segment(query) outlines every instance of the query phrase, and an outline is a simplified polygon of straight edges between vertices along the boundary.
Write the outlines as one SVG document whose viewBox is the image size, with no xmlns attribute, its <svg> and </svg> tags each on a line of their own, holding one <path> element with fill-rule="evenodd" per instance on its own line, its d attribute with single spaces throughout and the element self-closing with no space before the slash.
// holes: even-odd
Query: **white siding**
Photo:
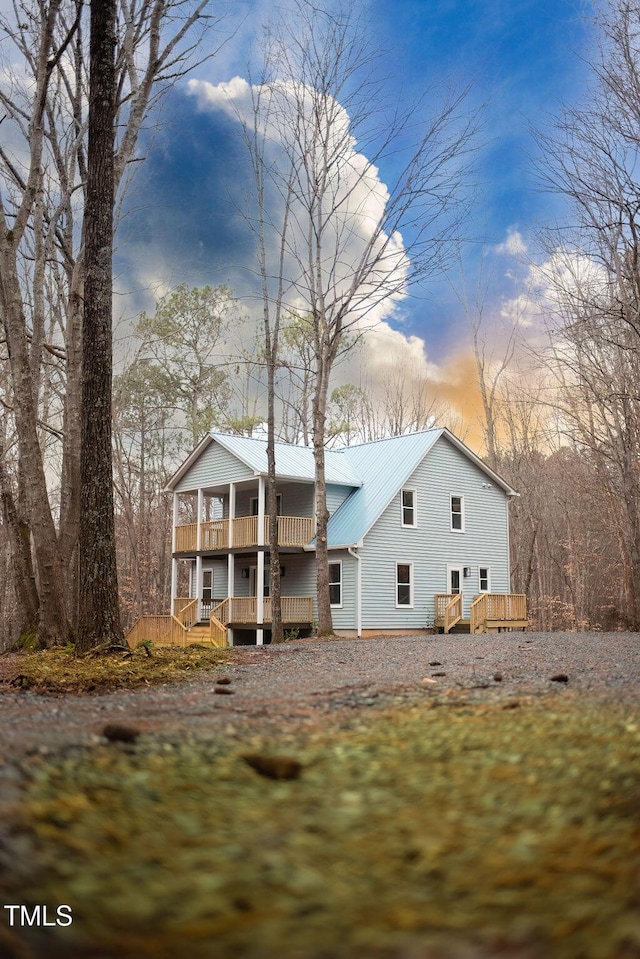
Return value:
<svg viewBox="0 0 640 959">
<path fill-rule="evenodd" d="M 472 463 L 442 436 L 404 485 L 416 490 L 417 528 L 403 528 L 401 522 L 400 490 L 365 538 L 361 554 L 363 558 L 363 628 L 419 628 L 433 623 L 433 595 L 447 590 L 447 565 L 470 567 L 471 575 L 462 581 L 465 617 L 473 598 L 478 592 L 478 569 L 480 565 L 491 567 L 491 589 L 495 592 L 509 592 L 509 576 L 507 497 L 499 487 L 488 483 L 487 476 Z M 414 608 L 395 608 L 396 563 L 414 563 Z M 465 533 L 450 530 L 450 498 L 452 494 L 464 496 Z"/>
</svg>

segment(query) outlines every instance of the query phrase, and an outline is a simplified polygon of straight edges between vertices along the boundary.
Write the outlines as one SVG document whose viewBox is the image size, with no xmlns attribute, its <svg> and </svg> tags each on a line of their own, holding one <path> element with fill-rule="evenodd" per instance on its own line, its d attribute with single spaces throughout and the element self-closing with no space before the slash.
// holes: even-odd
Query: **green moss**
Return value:
<svg viewBox="0 0 640 959">
<path fill-rule="evenodd" d="M 286 727 L 277 734 L 176 740 L 142 737 L 137 748 L 112 745 L 38 764 L 13 822 L 31 871 L 11 878 L 7 901 L 71 903 L 76 919 L 72 928 L 51 931 L 47 955 L 89 956 L 99 946 L 99 956 L 243 959 L 424 955 L 443 957 L 516 951 L 552 959 L 610 959 L 640 950 L 640 718 L 619 706 L 552 699 L 522 703 L 519 709 L 440 702 L 377 712 L 359 713 L 347 726 Z M 275 781 L 260 775 L 242 759 L 246 752 L 290 756 L 303 764 L 302 774 L 293 781 Z"/>
<path fill-rule="evenodd" d="M 117 652 L 87 657 L 77 656 L 72 646 L 58 647 L 36 652 L 26 651 L 6 657 L 2 663 L 3 677 L 10 682 L 18 678 L 20 687 L 44 693 L 102 692 L 118 688 L 134 688 L 144 685 L 183 681 L 187 675 L 216 668 L 232 659 L 234 651 L 197 647 L 153 649 L 152 654 L 142 644 L 130 653 Z"/>
</svg>

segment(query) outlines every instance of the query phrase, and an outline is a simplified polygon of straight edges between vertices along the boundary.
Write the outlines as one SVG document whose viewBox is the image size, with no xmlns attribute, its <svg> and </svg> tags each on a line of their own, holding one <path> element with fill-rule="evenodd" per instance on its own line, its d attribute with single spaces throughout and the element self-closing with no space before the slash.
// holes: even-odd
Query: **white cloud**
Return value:
<svg viewBox="0 0 640 959">
<path fill-rule="evenodd" d="M 266 198 L 268 226 L 272 232 L 266 239 L 271 261 L 268 272 L 277 276 L 278 237 L 285 210 L 283 195 L 286 179 L 292 164 L 297 171 L 296 194 L 289 211 L 284 274 L 286 283 L 285 300 L 291 308 L 303 311 L 309 310 L 309 253 L 307 240 L 309 183 L 314 169 L 323 172 L 322 151 L 326 149 L 331 158 L 330 183 L 324 194 L 324 202 L 331 213 L 324 223 L 319 258 L 321 277 L 320 286 L 327 300 L 336 303 L 348 297 L 350 321 L 362 329 L 390 319 L 404 295 L 409 263 L 401 235 L 397 232 L 390 236 L 381 228 L 389 195 L 387 187 L 380 179 L 378 170 L 357 148 L 350 130 L 350 118 L 340 104 L 330 98 L 322 104 L 324 129 L 319 129 L 313 118 L 318 96 L 303 85 L 280 81 L 269 87 L 252 86 L 240 76 L 229 81 L 215 85 L 199 80 L 189 81 L 189 91 L 197 98 L 199 109 L 221 111 L 241 125 L 252 127 L 255 105 L 259 100 L 258 118 L 265 141 L 267 167 L 272 175 Z M 375 266 L 358 279 L 354 295 L 354 278 L 364 262 Z"/>
<path fill-rule="evenodd" d="M 516 228 L 509 228 L 507 232 L 507 237 L 503 242 L 495 247 L 495 253 L 517 257 L 527 254 L 527 246 L 521 233 Z"/>
</svg>

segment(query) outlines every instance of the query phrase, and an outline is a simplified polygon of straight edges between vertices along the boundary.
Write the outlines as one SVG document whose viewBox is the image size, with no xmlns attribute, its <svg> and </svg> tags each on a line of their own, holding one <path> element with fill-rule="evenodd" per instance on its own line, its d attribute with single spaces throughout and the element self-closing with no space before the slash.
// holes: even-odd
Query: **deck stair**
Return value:
<svg viewBox="0 0 640 959">
<path fill-rule="evenodd" d="M 449 629 L 449 634 L 470 634 L 470 624 L 469 619 L 460 619 L 456 624 Z"/>
<path fill-rule="evenodd" d="M 460 594 L 435 594 L 434 599 L 434 627 L 446 633 L 479 633 L 500 632 L 504 630 L 526 629 L 528 625 L 526 605 L 526 596 L 522 594 L 509 594 L 483 593 L 474 597 L 471 604 L 469 618 L 462 619 L 462 598 Z"/>
</svg>

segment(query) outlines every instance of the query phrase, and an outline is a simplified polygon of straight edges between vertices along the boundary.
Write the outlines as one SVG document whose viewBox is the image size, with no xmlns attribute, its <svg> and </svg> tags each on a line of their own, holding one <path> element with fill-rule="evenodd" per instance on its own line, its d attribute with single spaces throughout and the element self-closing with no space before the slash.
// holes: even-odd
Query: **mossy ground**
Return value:
<svg viewBox="0 0 640 959">
<path fill-rule="evenodd" d="M 362 957 L 417 959 L 508 956 L 568 959 L 629 959 L 640 955 L 640 714 L 621 705 L 568 697 L 522 700 L 516 709 L 503 703 L 466 703 L 453 697 L 385 710 L 368 709 L 326 725 L 289 725 L 277 733 L 242 737 L 231 729 L 213 739 L 142 736 L 135 745 L 110 744 L 35 761 L 25 795 L 13 812 L 14 869 L 1 887 L 4 901 L 71 905 L 73 926 L 8 935 L 5 948 L 27 944 L 27 955 L 223 959 L 320 959 Z M 292 756 L 304 765 L 300 777 L 288 782 L 263 778 L 242 759 L 245 753 Z"/>
<path fill-rule="evenodd" d="M 141 646 L 128 653 L 117 652 L 96 656 L 78 656 L 72 648 L 54 648 L 44 651 L 11 653 L 0 657 L 0 679 L 16 687 L 46 694 L 93 693 L 117 689 L 184 681 L 185 677 L 230 661 L 234 651 L 190 646 L 183 648 L 151 648 L 148 652 Z"/>
</svg>

